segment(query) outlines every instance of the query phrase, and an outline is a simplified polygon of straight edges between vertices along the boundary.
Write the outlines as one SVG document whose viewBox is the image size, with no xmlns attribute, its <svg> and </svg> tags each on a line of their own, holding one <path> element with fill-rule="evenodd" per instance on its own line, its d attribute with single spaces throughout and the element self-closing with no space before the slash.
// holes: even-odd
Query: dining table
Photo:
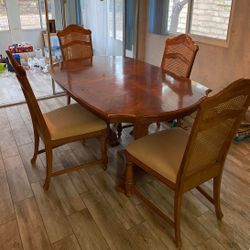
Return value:
<svg viewBox="0 0 250 250">
<path fill-rule="evenodd" d="M 110 124 L 131 123 L 134 125 L 133 135 L 135 140 L 148 134 L 148 129 L 149 125 L 155 122 L 167 121 L 186 116 L 198 109 L 199 105 L 211 90 L 205 86 L 199 83 L 186 78 L 179 77 L 170 74 L 159 67 L 131 58 L 119 56 L 94 56 L 92 60 L 86 59 L 76 59 L 68 61 L 63 61 L 52 66 L 50 72 L 53 80 L 59 84 L 71 98 L 90 111 L 107 122 L 109 129 L 109 143 L 112 147 L 118 144 L 118 139 L 115 132 L 110 128 Z M 116 190 L 125 193 L 125 178 L 126 158 L 124 154 L 124 149 L 117 152 L 123 159 L 123 164 L 119 164 L 119 170 L 120 174 Z"/>
<path fill-rule="evenodd" d="M 148 126 L 153 123 L 181 118 L 194 112 L 202 101 L 209 93 L 210 89 L 199 83 L 186 78 L 177 77 L 166 72 L 161 68 L 139 60 L 121 56 L 93 56 L 93 60 L 79 59 L 65 61 L 52 65 L 50 71 L 52 79 L 58 83 L 66 92 L 70 96 L 81 105 L 99 117 L 103 119 L 109 124 L 126 122 L 134 125 L 133 135 L 135 139 L 145 136 L 148 132 Z"/>
</svg>

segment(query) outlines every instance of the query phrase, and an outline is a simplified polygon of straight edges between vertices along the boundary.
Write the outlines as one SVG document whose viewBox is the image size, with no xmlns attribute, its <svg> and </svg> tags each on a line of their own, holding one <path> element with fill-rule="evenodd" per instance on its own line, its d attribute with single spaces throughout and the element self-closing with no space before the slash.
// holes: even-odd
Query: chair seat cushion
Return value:
<svg viewBox="0 0 250 250">
<path fill-rule="evenodd" d="M 72 105 L 65 106 L 44 114 L 43 115 L 48 128 L 51 135 L 51 140 L 56 140 L 86 134 L 96 132 L 103 130 L 107 128 L 106 122 L 102 120 L 87 110 L 82 107 L 78 104 L 70 104 Z"/>
<path fill-rule="evenodd" d="M 129 145 L 128 145 L 126 149 L 128 153 L 137 159 L 148 167 L 172 182 L 176 183 L 177 176 L 180 166 L 184 152 L 186 147 L 189 135 L 186 131 L 180 128 L 172 128 L 152 134 L 136 140 Z"/>
</svg>

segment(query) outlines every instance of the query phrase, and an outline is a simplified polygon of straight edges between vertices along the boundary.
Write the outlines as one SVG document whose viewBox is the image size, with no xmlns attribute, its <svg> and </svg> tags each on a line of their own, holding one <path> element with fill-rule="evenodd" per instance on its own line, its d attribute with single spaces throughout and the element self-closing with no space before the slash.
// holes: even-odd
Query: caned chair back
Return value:
<svg viewBox="0 0 250 250">
<path fill-rule="evenodd" d="M 189 78 L 190 76 L 194 60 L 198 51 L 199 47 L 193 41 L 191 37 L 185 34 L 181 34 L 181 35 L 171 38 L 166 39 L 165 48 L 161 64 L 161 67 L 165 72 L 176 75 L 176 76 Z"/>
<path fill-rule="evenodd" d="M 15 71 L 18 80 L 20 84 L 28 106 L 32 120 L 33 125 L 34 129 L 35 129 L 41 133 L 38 133 L 42 136 L 46 136 L 49 137 L 49 132 L 46 124 L 39 106 L 35 96 L 31 87 L 25 71 L 21 65 L 15 60 L 11 52 L 10 51 L 6 51 L 6 52 Z"/>
<path fill-rule="evenodd" d="M 60 44 L 63 58 L 63 60 L 68 61 L 66 60 L 79 59 L 84 58 L 84 59 L 88 58 L 92 59 L 93 53 L 92 40 L 91 35 L 91 31 L 82 27 L 83 26 L 73 24 L 68 26 L 63 30 L 57 33 L 57 35 L 59 39 Z"/>
<path fill-rule="evenodd" d="M 206 172 L 209 176 L 209 171 L 221 172 L 223 169 L 224 162 L 232 140 L 250 104 L 250 79 L 240 79 L 227 87 L 215 96 L 209 97 L 202 102 L 198 111 L 191 133 L 189 140 L 182 162 L 178 178 L 184 180 L 192 176 Z"/>
</svg>

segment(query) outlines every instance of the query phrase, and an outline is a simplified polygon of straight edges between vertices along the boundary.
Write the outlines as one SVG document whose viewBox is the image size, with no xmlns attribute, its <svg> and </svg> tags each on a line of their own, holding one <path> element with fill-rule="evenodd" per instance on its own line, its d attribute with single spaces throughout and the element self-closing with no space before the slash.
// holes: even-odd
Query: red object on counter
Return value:
<svg viewBox="0 0 250 250">
<path fill-rule="evenodd" d="M 22 43 L 20 44 L 15 44 L 8 46 L 8 49 L 13 53 L 18 53 L 29 52 L 33 52 L 33 46 L 30 44 L 26 43 Z"/>
</svg>

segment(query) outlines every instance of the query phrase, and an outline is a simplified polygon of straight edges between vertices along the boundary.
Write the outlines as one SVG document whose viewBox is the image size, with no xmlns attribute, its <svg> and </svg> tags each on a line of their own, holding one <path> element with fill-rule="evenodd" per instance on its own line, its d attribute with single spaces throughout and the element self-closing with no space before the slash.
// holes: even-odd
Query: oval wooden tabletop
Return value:
<svg viewBox="0 0 250 250">
<path fill-rule="evenodd" d="M 138 118 L 160 119 L 170 119 L 178 117 L 194 110 L 210 90 L 206 87 L 196 82 L 187 79 L 175 78 L 169 75 L 164 74 L 161 68 L 133 59 L 121 57 L 100 57 L 94 56 L 92 64 L 86 60 L 74 60 L 55 64 L 51 70 L 52 78 L 67 91 L 69 95 L 82 105 L 110 122 L 131 121 Z"/>
</svg>

